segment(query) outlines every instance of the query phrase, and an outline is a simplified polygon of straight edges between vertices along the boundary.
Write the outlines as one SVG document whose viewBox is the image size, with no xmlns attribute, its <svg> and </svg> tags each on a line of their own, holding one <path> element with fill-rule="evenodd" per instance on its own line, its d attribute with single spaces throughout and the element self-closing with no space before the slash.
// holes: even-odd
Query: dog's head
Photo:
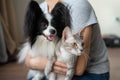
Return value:
<svg viewBox="0 0 120 80">
<path fill-rule="evenodd" d="M 25 19 L 25 31 L 26 35 L 29 39 L 32 45 L 35 41 L 37 36 L 45 36 L 43 37 L 51 41 L 54 40 L 54 36 L 55 36 L 57 32 L 55 28 L 50 24 L 52 17 L 50 14 L 45 15 L 41 9 L 39 5 L 36 1 L 31 1 L 28 6 L 28 7 Z"/>
<path fill-rule="evenodd" d="M 51 12 L 51 13 L 44 14 L 42 10 L 37 2 L 33 0 L 31 0 L 31 1 L 28 6 L 27 12 L 25 18 L 25 32 L 28 39 L 29 37 L 29 40 L 31 44 L 31 45 L 35 42 L 37 37 L 40 36 L 44 36 L 42 37 L 50 41 L 54 41 L 54 40 L 56 37 L 61 38 L 62 36 L 62 32 L 65 27 L 66 26 L 70 26 L 70 19 L 69 10 L 61 3 L 57 3 Z"/>
<path fill-rule="evenodd" d="M 78 55 L 81 55 L 81 53 L 83 49 L 83 44 L 82 46 L 83 42 L 81 38 L 79 37 L 81 36 L 75 35 L 73 35 L 69 27 L 66 27 L 63 32 L 62 40 L 62 44 L 67 51 L 72 54 L 80 56 Z"/>
</svg>

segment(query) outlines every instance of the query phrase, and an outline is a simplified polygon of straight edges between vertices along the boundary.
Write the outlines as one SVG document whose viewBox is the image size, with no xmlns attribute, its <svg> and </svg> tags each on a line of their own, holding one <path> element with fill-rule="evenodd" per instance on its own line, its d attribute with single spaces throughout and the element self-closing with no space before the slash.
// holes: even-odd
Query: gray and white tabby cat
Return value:
<svg viewBox="0 0 120 80">
<path fill-rule="evenodd" d="M 81 38 L 80 39 L 80 35 L 76 34 L 73 35 L 71 29 L 68 27 L 66 27 L 63 32 L 62 37 L 62 38 L 58 43 L 56 47 L 57 62 L 58 61 L 60 61 L 66 64 L 67 66 L 67 71 L 66 75 L 62 75 L 58 74 L 56 76 L 57 79 L 55 80 L 71 80 L 74 74 L 74 71 L 77 57 L 81 55 L 83 49 L 82 44 L 83 42 Z"/>
</svg>

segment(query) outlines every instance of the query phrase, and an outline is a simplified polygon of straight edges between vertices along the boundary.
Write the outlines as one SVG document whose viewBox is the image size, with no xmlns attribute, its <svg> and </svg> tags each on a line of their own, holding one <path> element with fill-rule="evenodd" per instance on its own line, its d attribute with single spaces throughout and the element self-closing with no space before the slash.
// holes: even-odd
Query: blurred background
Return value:
<svg viewBox="0 0 120 80">
<path fill-rule="evenodd" d="M 27 70 L 25 66 L 21 65 L 16 62 L 16 56 L 18 52 L 18 49 L 22 42 L 24 38 L 23 26 L 24 20 L 24 16 L 26 9 L 26 7 L 28 3 L 30 0 L 0 0 L 0 80 L 26 80 Z M 110 71 L 110 76 L 111 74 L 110 80 L 120 80 L 120 58 L 120 0 L 89 0 L 90 3 L 95 11 L 96 14 L 99 22 L 102 34 L 102 38 L 103 38 L 108 48 L 109 53 L 110 65 L 111 70 Z M 43 1 L 45 0 L 35 0 L 38 1 L 39 3 Z"/>
</svg>

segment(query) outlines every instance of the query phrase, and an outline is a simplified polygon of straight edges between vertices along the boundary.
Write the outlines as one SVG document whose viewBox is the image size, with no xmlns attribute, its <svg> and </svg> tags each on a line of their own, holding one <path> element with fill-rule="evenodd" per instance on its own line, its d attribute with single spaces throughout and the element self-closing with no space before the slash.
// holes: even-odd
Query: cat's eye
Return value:
<svg viewBox="0 0 120 80">
<path fill-rule="evenodd" d="M 74 47 L 78 46 L 77 45 L 75 42 L 71 45 Z"/>
<path fill-rule="evenodd" d="M 44 24 L 44 28 L 46 29 L 48 25 L 46 24 Z"/>
</svg>

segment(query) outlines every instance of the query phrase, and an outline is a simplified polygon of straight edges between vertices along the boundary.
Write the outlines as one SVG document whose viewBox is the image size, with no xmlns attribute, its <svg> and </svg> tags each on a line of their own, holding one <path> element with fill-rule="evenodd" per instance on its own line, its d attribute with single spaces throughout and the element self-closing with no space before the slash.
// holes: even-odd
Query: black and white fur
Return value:
<svg viewBox="0 0 120 80">
<path fill-rule="evenodd" d="M 48 58 L 48 63 L 45 69 L 45 71 L 35 70 L 29 70 L 28 76 L 32 76 L 35 77 L 31 80 L 41 80 L 45 74 L 49 77 L 49 80 L 54 80 L 55 78 L 54 74 L 51 71 L 52 63 L 54 62 L 55 58 L 55 47 L 57 43 L 61 38 L 62 37 L 62 33 L 64 29 L 66 26 L 70 26 L 70 18 L 69 11 L 62 3 L 58 2 L 55 6 L 51 12 L 51 13 L 44 14 L 38 3 L 35 1 L 31 0 L 28 6 L 28 7 L 25 18 L 25 24 L 24 28 L 26 35 L 26 40 L 27 40 L 23 45 L 21 51 L 20 49 L 19 57 L 19 61 L 20 63 L 25 61 L 25 56 L 26 58 L 27 53 L 33 55 L 35 57 L 42 56 Z M 50 75 L 48 76 L 49 72 L 51 72 Z"/>
</svg>

